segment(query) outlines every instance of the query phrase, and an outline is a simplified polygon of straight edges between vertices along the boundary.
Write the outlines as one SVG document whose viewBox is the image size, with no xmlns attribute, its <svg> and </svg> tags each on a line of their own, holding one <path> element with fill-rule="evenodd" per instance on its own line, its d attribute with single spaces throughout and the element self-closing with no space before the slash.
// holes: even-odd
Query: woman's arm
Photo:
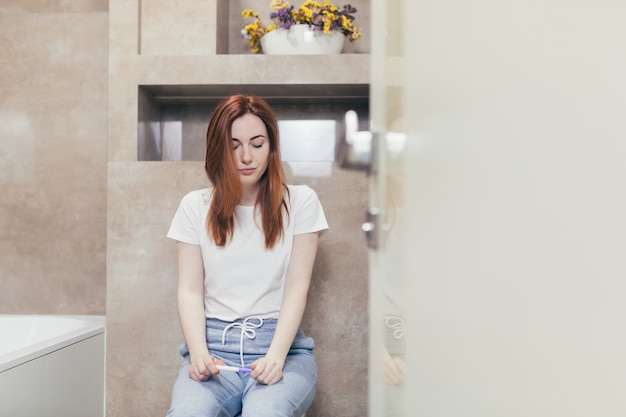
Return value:
<svg viewBox="0 0 626 417">
<path fill-rule="evenodd" d="M 189 371 L 190 377 L 197 381 L 207 380 L 210 375 L 220 372 L 215 366 L 214 359 L 209 353 L 206 341 L 206 321 L 204 311 L 204 270 L 200 246 L 185 243 L 178 241 L 177 246 L 178 268 L 178 281 L 177 298 L 179 318 L 183 335 L 189 351 L 191 365 Z"/>
<path fill-rule="evenodd" d="M 287 272 L 282 305 L 277 323 L 277 327 L 270 347 L 265 357 L 256 361 L 253 365 L 254 371 L 250 376 L 262 383 L 273 384 L 282 379 L 282 371 L 286 357 L 301 323 L 305 307 L 310 284 L 312 271 L 317 251 L 319 232 L 294 235 L 292 252 Z"/>
</svg>

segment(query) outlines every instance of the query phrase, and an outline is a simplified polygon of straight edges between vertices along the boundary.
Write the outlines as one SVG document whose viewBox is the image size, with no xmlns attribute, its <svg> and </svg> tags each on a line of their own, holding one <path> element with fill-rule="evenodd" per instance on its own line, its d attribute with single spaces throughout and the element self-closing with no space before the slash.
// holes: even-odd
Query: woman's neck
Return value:
<svg viewBox="0 0 626 417">
<path fill-rule="evenodd" d="M 254 206 L 256 203 L 258 192 L 259 187 L 257 185 L 256 187 L 250 188 L 244 188 L 242 191 L 242 195 L 239 204 L 243 206 Z"/>
</svg>

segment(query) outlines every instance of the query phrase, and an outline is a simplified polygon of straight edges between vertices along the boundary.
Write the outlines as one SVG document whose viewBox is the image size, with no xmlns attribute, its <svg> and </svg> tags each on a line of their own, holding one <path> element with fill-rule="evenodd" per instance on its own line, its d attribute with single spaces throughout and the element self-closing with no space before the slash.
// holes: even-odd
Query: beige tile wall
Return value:
<svg viewBox="0 0 626 417">
<path fill-rule="evenodd" d="M 177 320 L 175 303 L 176 273 L 175 244 L 164 236 L 181 197 L 189 190 L 206 186 L 202 162 L 110 162 L 109 167 L 109 213 L 108 246 L 107 326 L 107 417 L 128 416 L 146 417 L 165 414 L 180 358 L 177 349 L 182 340 Z M 324 206 L 331 228 L 322 238 L 303 326 L 306 332 L 313 336 L 317 345 L 315 352 L 319 367 L 319 386 L 316 400 L 307 416 L 329 416 L 359 417 L 367 415 L 367 270 L 365 248 L 359 228 L 366 201 L 365 181 L 362 173 L 335 170 L 329 178 L 291 178 L 291 183 L 306 183 L 316 189 Z"/>
<path fill-rule="evenodd" d="M 0 35 L 2 100 L 0 104 L 1 159 L 0 184 L 3 197 L 0 203 L 0 309 L 4 312 L 35 312 L 101 314 L 105 312 L 105 285 L 107 324 L 107 416 L 164 416 L 178 363 L 177 347 L 181 340 L 175 310 L 175 260 L 173 243 L 163 237 L 181 195 L 205 184 L 201 162 L 137 162 L 138 84 L 175 83 L 189 84 L 277 82 L 312 83 L 324 78 L 339 83 L 367 79 L 366 61 L 353 54 L 337 57 L 350 72 L 328 75 L 324 61 L 281 58 L 279 67 L 293 69 L 291 75 L 276 70 L 274 58 L 258 57 L 259 69 L 253 73 L 233 71 L 247 64 L 244 58 L 214 55 L 211 10 L 218 10 L 216 1 L 145 2 L 143 11 L 136 0 L 95 1 L 31 1 L 17 2 L 0 1 Z M 316 338 L 320 378 L 319 394 L 308 416 L 366 416 L 367 332 L 366 253 L 359 227 L 366 204 L 365 178 L 362 173 L 333 171 L 332 176 L 319 178 L 292 178 L 292 182 L 309 184 L 318 191 L 332 228 L 322 239 L 303 328 Z M 158 31 L 159 22 L 171 11 L 168 7 L 175 8 L 174 26 L 167 33 Z M 208 11 L 208 27 L 200 18 L 186 26 L 185 19 L 192 8 L 195 16 Z"/>
<path fill-rule="evenodd" d="M 182 340 L 177 320 L 175 301 L 176 267 L 174 244 L 164 236 L 181 197 L 190 190 L 206 185 L 202 162 L 137 162 L 138 84 L 277 84 L 287 82 L 295 84 L 368 82 L 367 56 L 349 53 L 334 58 L 340 71 L 329 71 L 328 62 L 318 58 L 255 56 L 252 63 L 248 54 L 217 54 L 216 39 L 225 39 L 225 31 L 240 31 L 239 27 L 226 25 L 216 16 L 227 16 L 229 2 L 218 0 L 154 1 L 138 3 L 134 0 L 112 0 L 110 4 L 109 133 L 107 272 L 107 417 L 164 415 L 169 405 L 170 394 L 180 360 L 177 349 Z M 366 206 L 366 179 L 364 173 L 333 170 L 331 176 L 315 178 L 292 178 L 292 182 L 309 184 L 317 191 L 324 205 L 332 229 L 322 239 L 315 268 L 309 303 L 303 326 L 317 341 L 316 355 L 319 365 L 320 381 L 317 397 L 307 417 L 362 417 L 367 415 L 367 257 L 360 226 Z"/>
<path fill-rule="evenodd" d="M 107 91 L 108 2 L 100 0 L 64 1 L 27 0 L 18 2 L 3 0 L 0 4 L 0 193 L 0 313 L 105 314 L 106 237 Z"/>
</svg>

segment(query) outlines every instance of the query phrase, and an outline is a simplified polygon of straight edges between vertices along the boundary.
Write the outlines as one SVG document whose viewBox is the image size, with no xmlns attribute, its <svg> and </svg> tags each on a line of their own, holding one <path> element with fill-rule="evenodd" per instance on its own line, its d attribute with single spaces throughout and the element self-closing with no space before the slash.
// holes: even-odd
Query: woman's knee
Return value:
<svg viewBox="0 0 626 417">
<path fill-rule="evenodd" d="M 279 383 L 272 385 L 267 385 L 255 384 L 247 393 L 244 397 L 242 417 L 301 417 L 311 405 L 315 396 L 317 384 L 317 379 L 310 375 L 296 375 L 292 374 L 287 374 Z"/>
<path fill-rule="evenodd" d="M 198 404 L 177 404 L 172 406 L 165 417 L 212 417 L 217 415 L 205 406 Z"/>
<path fill-rule="evenodd" d="M 171 407 L 166 416 L 169 417 L 231 417 L 241 410 L 241 395 L 231 393 L 223 389 L 226 384 L 211 384 L 214 389 L 212 390 L 204 384 L 198 384 L 188 385 L 181 389 L 183 387 L 175 387 L 172 399 Z M 222 389 L 215 389 L 216 386 Z"/>
</svg>

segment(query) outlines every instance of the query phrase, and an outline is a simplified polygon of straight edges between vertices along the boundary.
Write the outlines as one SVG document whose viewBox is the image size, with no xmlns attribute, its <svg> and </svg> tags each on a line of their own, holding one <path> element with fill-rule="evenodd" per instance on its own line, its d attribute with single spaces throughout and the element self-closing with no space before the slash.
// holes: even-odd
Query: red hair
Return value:
<svg viewBox="0 0 626 417">
<path fill-rule="evenodd" d="M 281 161 L 278 126 L 275 114 L 267 102 L 256 96 L 237 94 L 225 98 L 215 107 L 208 126 L 206 147 L 205 170 L 213 186 L 212 200 L 207 218 L 207 229 L 217 246 L 224 246 L 234 233 L 234 214 L 236 206 L 240 203 L 242 192 L 240 177 L 232 146 L 231 128 L 235 120 L 249 113 L 259 117 L 264 123 L 268 133 L 269 147 L 268 165 L 266 171 L 259 180 L 260 186 L 255 206 L 260 209 L 266 249 L 271 249 L 283 235 L 284 230 L 283 207 L 288 215 L 288 208 L 284 198 L 288 190 L 285 183 L 285 176 Z"/>
</svg>

